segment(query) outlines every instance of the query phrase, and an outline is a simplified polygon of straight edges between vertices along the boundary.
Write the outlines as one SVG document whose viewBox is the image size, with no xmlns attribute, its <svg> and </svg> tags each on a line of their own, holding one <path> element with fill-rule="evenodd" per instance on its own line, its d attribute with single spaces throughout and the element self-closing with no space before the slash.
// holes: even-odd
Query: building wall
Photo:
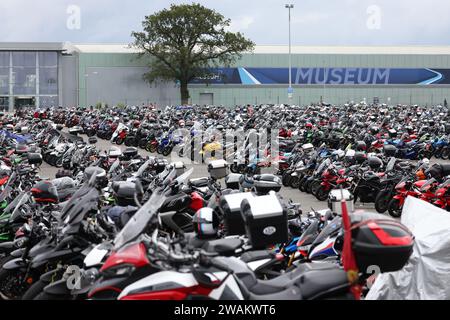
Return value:
<svg viewBox="0 0 450 320">
<path fill-rule="evenodd" d="M 60 61 L 60 88 L 60 105 L 67 107 L 78 106 L 78 55 L 62 55 Z"/>
<path fill-rule="evenodd" d="M 180 103 L 179 94 L 179 89 L 172 83 L 165 83 L 159 82 L 150 84 L 143 80 L 143 76 L 148 70 L 143 60 L 139 59 L 136 55 L 119 53 L 108 54 L 102 53 L 79 53 L 79 105 L 95 106 L 98 103 L 113 105 L 121 103 L 128 105 L 139 105 L 152 103 L 156 103 L 160 105 L 176 105 Z"/>
<path fill-rule="evenodd" d="M 290 102 L 287 93 L 287 85 L 258 85 L 254 86 L 218 85 L 192 85 L 190 91 L 191 103 L 199 103 L 201 93 L 213 93 L 214 104 L 218 104 L 230 106 L 237 104 L 270 103 L 283 103 L 306 104 L 318 102 L 322 98 L 325 102 L 340 104 L 350 101 L 363 101 L 372 102 L 374 97 L 378 97 L 381 102 L 387 103 L 439 104 L 450 97 L 450 86 L 446 85 L 356 85 L 352 86 L 336 85 L 293 85 L 294 91 L 292 99 Z M 450 55 L 372 55 L 336 54 L 329 55 L 321 54 L 292 55 L 292 67 L 306 68 L 310 67 L 325 68 L 418 68 L 450 68 Z M 253 54 L 244 56 L 233 66 L 238 67 L 288 67 L 288 55 L 282 54 Z"/>
<path fill-rule="evenodd" d="M 308 104 L 323 100 L 330 103 L 341 104 L 351 101 L 373 101 L 374 96 L 384 103 L 442 104 L 445 99 L 450 99 L 450 85 L 293 85 L 294 89 L 292 100 L 287 99 L 287 85 L 190 85 L 190 103 L 199 104 L 203 93 L 213 93 L 213 104 L 231 106 L 238 104 L 283 103 Z M 141 76 L 148 70 L 144 61 L 132 54 L 122 53 L 79 53 L 78 101 L 80 105 L 86 105 L 94 105 L 100 102 L 112 105 L 119 103 L 134 105 L 155 102 L 161 105 L 175 105 L 180 103 L 179 89 L 172 83 L 160 83 L 149 85 Z M 341 68 L 439 68 L 450 69 L 450 55 L 355 54 L 293 54 L 292 59 L 292 67 Z M 288 67 L 288 54 L 245 54 L 233 67 Z M 64 105 L 70 105 L 72 101 L 73 89 L 64 89 Z"/>
</svg>

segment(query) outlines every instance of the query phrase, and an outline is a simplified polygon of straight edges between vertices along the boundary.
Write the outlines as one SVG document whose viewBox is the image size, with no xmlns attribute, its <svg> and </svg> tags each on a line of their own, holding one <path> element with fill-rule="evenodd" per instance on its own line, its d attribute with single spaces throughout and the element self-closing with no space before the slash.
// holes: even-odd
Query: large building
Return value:
<svg viewBox="0 0 450 320">
<path fill-rule="evenodd" d="M 289 55 L 287 46 L 257 46 L 253 53 L 244 54 L 233 66 L 213 69 L 200 79 L 194 79 L 190 85 L 191 104 L 211 104 L 229 106 L 246 104 L 279 103 L 307 104 L 322 101 L 337 104 L 342 104 L 351 101 L 364 101 L 371 102 L 375 99 L 383 103 L 426 104 L 430 105 L 441 104 L 450 97 L 450 46 L 372 47 L 316 47 L 292 46 L 291 81 L 293 90 L 289 95 Z M 23 43 L 0 43 L 0 108 L 12 110 L 16 107 L 28 105 L 41 107 L 110 104 L 139 105 L 153 103 L 161 105 L 176 105 L 180 103 L 179 90 L 176 83 L 156 83 L 149 85 L 142 76 L 148 70 L 144 59 L 140 59 L 135 51 L 122 44 Z"/>
</svg>

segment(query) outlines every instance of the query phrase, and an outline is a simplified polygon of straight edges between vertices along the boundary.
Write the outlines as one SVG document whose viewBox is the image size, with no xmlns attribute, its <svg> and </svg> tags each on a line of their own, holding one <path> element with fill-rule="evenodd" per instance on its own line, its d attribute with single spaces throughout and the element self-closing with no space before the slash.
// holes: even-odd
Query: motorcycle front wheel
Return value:
<svg viewBox="0 0 450 320">
<path fill-rule="evenodd" d="M 295 189 L 296 189 L 300 186 L 299 185 L 300 180 L 298 176 L 292 176 L 290 182 L 290 186 Z"/>
<path fill-rule="evenodd" d="M 402 211 L 402 205 L 400 205 L 400 201 L 397 199 L 391 199 L 388 205 L 388 211 L 391 216 L 395 218 L 397 218 L 401 217 Z"/>
<path fill-rule="evenodd" d="M 167 147 L 163 149 L 162 154 L 163 156 L 167 156 L 170 155 L 171 151 L 172 152 L 173 147 Z"/>
<path fill-rule="evenodd" d="M 325 190 L 325 188 L 321 186 L 316 190 L 316 191 L 314 195 L 316 196 L 317 200 L 322 201 L 328 200 L 327 199 L 329 194 L 329 190 Z"/>
<path fill-rule="evenodd" d="M 386 190 L 381 190 L 377 195 L 375 199 L 375 208 L 378 213 L 383 213 L 387 211 L 388 210 L 388 206 L 391 199 L 390 198 L 390 191 Z"/>
</svg>

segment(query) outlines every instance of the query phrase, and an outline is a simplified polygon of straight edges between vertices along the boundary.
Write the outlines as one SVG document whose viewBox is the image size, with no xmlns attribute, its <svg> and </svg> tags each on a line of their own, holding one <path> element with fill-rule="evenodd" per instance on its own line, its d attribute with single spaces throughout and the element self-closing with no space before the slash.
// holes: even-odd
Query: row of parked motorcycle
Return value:
<svg viewBox="0 0 450 320">
<path fill-rule="evenodd" d="M 193 169 L 187 169 L 183 162 L 170 163 L 164 158 L 140 156 L 137 147 L 129 147 L 122 151 L 116 146 L 105 152 L 95 148 L 96 137 L 82 137 L 78 126 L 72 126 L 68 134 L 52 120 L 62 117 L 57 109 L 46 112 L 46 121 L 27 114 L 0 117 L 4 129 L 1 134 L 0 224 L 0 299 L 105 299 L 132 300 L 196 299 L 255 300 L 360 299 L 367 293 L 372 274 L 370 267 L 376 265 L 381 272 L 402 270 L 413 251 L 414 239 L 410 231 L 398 221 L 385 216 L 367 212 L 352 212 L 353 194 L 347 190 L 334 190 L 329 193 L 327 209 L 303 212 L 300 205 L 280 196 L 282 179 L 274 174 L 260 174 L 256 172 L 230 173 L 231 164 L 222 159 L 208 158 L 208 176 L 190 180 Z M 39 168 L 44 159 L 53 166 L 62 166 L 55 179 L 40 176 Z M 206 118 L 221 118 L 218 108 L 215 112 L 184 110 L 182 114 L 207 112 Z M 61 149 L 73 148 L 71 155 L 60 158 L 60 144 L 69 145 Z M 350 270 L 343 257 L 354 256 L 354 265 Z M 146 117 L 155 111 L 137 109 L 136 113 Z M 383 241 L 386 234 L 400 241 Z M 358 275 L 349 282 L 348 272 Z M 273 146 L 261 144 L 263 150 Z M 280 143 L 280 150 L 289 145 Z M 245 114 L 259 111 L 246 110 Z M 350 219 L 346 225 L 347 211 Z"/>
<path fill-rule="evenodd" d="M 365 145 L 362 143 L 356 146 L 357 151 L 352 149 L 346 150 L 333 150 L 324 146 L 315 149 L 312 144 L 306 144 L 299 147 L 287 161 L 285 167 L 280 170 L 283 185 L 298 189 L 303 192 L 314 195 L 318 200 L 323 201 L 327 199 L 331 190 L 343 188 L 351 191 L 354 202 L 373 203 L 377 212 L 382 213 L 387 212 L 396 219 L 401 216 L 403 205 L 409 195 L 433 204 L 445 210 L 450 210 L 450 163 L 436 163 L 431 165 L 429 160 L 425 158 L 417 162 L 406 161 L 396 158 L 391 145 L 385 145 L 382 154 L 368 153 L 364 150 Z"/>
</svg>

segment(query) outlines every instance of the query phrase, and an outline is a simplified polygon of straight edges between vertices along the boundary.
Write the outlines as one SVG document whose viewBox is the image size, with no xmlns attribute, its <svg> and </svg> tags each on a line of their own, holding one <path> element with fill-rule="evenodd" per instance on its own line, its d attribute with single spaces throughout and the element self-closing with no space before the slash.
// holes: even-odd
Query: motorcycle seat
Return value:
<svg viewBox="0 0 450 320">
<path fill-rule="evenodd" d="M 259 250 L 255 251 L 250 251 L 245 253 L 241 255 L 240 259 L 246 263 L 247 263 L 259 260 L 267 259 L 271 259 L 274 257 L 274 253 L 270 251 L 266 250 Z"/>
<path fill-rule="evenodd" d="M 313 270 L 303 273 L 301 277 L 298 280 L 297 284 L 300 289 L 302 298 L 308 300 L 312 299 L 325 298 L 331 293 L 336 294 L 334 293 L 342 291 L 342 294 L 348 293 L 349 284 L 346 272 L 337 266 L 334 267 L 327 270 Z"/>
<path fill-rule="evenodd" d="M 208 179 L 206 178 L 201 178 L 197 179 L 193 179 L 189 181 L 189 185 L 192 187 L 197 188 L 205 187 L 208 186 Z"/>
<path fill-rule="evenodd" d="M 231 256 L 235 255 L 235 251 L 242 246 L 243 242 L 243 240 L 238 238 L 224 238 L 226 239 L 221 239 L 209 241 L 204 244 L 203 249 L 209 252 L 214 252 L 224 256 Z"/>
</svg>

